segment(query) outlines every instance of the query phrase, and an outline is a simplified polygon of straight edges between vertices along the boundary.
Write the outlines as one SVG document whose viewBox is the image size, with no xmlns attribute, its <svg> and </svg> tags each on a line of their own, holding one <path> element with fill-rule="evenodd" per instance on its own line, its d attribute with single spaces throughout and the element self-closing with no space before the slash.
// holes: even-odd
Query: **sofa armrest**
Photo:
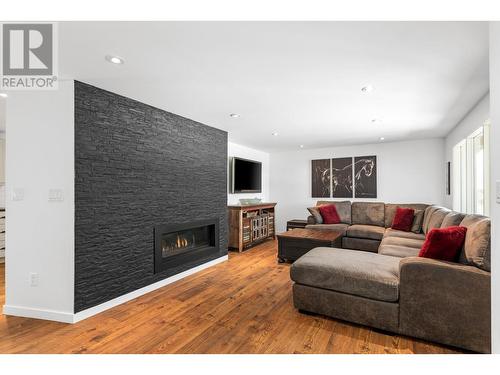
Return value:
<svg viewBox="0 0 500 375">
<path fill-rule="evenodd" d="M 472 266 L 418 257 L 411 257 L 400 260 L 400 331 L 404 334 L 480 352 L 490 352 L 491 314 L 491 298 L 490 294 L 491 274 Z"/>
<path fill-rule="evenodd" d="M 310 224 L 316 224 L 316 220 L 315 220 L 314 216 L 310 215 L 307 218 L 307 222 L 308 226 Z"/>
</svg>

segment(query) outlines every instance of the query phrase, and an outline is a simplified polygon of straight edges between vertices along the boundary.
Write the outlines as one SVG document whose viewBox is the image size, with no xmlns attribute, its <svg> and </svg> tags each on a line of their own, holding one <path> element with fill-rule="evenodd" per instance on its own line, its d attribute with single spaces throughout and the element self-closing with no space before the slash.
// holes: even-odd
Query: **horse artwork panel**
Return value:
<svg viewBox="0 0 500 375">
<path fill-rule="evenodd" d="M 332 198 L 353 198 L 353 157 L 345 157 L 343 158 L 336 158 L 332 159 Z"/>
<path fill-rule="evenodd" d="M 312 190 L 311 188 L 313 198 L 323 198 L 330 197 L 331 166 L 330 159 L 322 159 L 318 160 L 312 160 L 312 168 L 311 172 L 312 180 Z"/>
<path fill-rule="evenodd" d="M 377 169 L 376 156 L 364 156 L 362 157 L 355 157 L 354 162 L 354 175 L 355 197 L 358 198 L 377 198 Z"/>
</svg>

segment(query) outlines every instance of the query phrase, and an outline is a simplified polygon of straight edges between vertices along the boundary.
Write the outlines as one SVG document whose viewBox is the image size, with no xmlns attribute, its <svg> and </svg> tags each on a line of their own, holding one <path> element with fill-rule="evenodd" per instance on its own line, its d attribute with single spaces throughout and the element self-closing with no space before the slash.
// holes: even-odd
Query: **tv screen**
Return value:
<svg viewBox="0 0 500 375">
<path fill-rule="evenodd" d="M 259 162 L 238 158 L 234 157 L 232 161 L 232 193 L 261 193 L 261 174 L 262 164 Z"/>
</svg>

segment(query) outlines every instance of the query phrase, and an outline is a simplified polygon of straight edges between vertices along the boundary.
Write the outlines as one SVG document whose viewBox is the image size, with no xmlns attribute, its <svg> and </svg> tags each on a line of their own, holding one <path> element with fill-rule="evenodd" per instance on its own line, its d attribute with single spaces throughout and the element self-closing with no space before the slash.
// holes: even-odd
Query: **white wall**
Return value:
<svg viewBox="0 0 500 375">
<path fill-rule="evenodd" d="M 308 215 L 307 207 L 313 206 L 318 199 L 311 198 L 311 159 L 377 155 L 378 201 L 401 203 L 425 203 L 442 204 L 444 199 L 445 184 L 444 139 L 430 139 L 404 142 L 385 143 L 306 150 L 278 153 L 271 153 L 270 186 L 270 199 L 277 202 L 277 230 L 283 231 L 286 225 L 286 221 L 292 219 L 305 219 Z"/>
<path fill-rule="evenodd" d="M 6 223 L 6 304 L 3 312 L 28 316 L 35 311 L 44 311 L 46 318 L 51 318 L 51 314 L 73 314 L 74 286 L 74 93 L 73 82 L 59 82 L 59 90 L 35 92 L 10 92 L 7 104 L 6 190 L 8 195 L 6 201 L 7 218 Z M 61 202 L 48 202 L 48 190 L 53 188 L 63 189 L 65 199 Z M 24 200 L 13 201 L 10 195 L 13 188 L 24 189 Z M 33 271 L 39 275 L 39 285 L 35 287 L 30 286 L 30 275 Z"/>
<path fill-rule="evenodd" d="M 237 144 L 230 142 L 228 144 L 228 154 L 229 158 L 234 157 L 238 157 L 258 161 L 262 163 L 262 193 L 229 194 L 228 195 L 228 204 L 238 204 L 240 198 L 255 198 L 253 197 L 261 198 L 264 203 L 269 200 L 269 166 L 270 157 L 269 153 L 258 150 Z M 230 178 L 229 169 L 228 171 L 228 178 Z M 228 185 L 228 192 L 230 191 Z"/>
<path fill-rule="evenodd" d="M 500 145 L 500 37 L 500 22 L 490 22 L 490 104 L 491 124 L 490 143 L 491 157 L 490 172 L 492 186 L 491 187 L 491 203 L 490 212 L 492 220 L 492 239 L 491 243 L 492 249 L 492 331 L 492 352 L 500 355 L 500 252 L 500 204 L 496 202 L 496 183 L 500 181 L 500 148 L 497 146 Z"/>
<path fill-rule="evenodd" d="M 5 133 L 0 133 L 0 208 L 5 208 Z M 0 117 L 1 117 L 5 114 L 4 113 L 0 113 Z"/>
<path fill-rule="evenodd" d="M 448 135 L 445 140 L 445 163 L 449 161 L 452 162 L 453 156 L 453 147 L 458 143 L 483 125 L 490 117 L 490 96 L 489 93 L 479 101 Z M 444 204 L 446 207 L 453 208 L 453 187 L 451 190 L 451 195 L 445 195 L 445 199 Z M 452 170 L 451 181 L 453 181 L 453 167 Z"/>
<path fill-rule="evenodd" d="M 0 208 L 5 208 L 5 124 L 6 118 L 5 114 L 6 110 L 6 98 L 0 98 L 0 158 Z"/>
</svg>

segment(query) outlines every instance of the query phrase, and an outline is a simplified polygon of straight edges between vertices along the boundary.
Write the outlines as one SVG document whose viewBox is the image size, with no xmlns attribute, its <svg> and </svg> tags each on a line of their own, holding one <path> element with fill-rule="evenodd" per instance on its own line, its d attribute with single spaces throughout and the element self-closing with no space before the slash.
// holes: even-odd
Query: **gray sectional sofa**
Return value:
<svg viewBox="0 0 500 375">
<path fill-rule="evenodd" d="M 484 353 L 490 352 L 491 316 L 490 275 L 490 218 L 478 215 L 465 215 L 442 207 L 417 204 L 386 204 L 378 202 L 321 202 L 317 204 L 336 204 L 342 224 L 318 224 L 313 217 L 308 217 L 309 227 L 324 230 L 339 230 L 344 233 L 342 249 L 322 247 L 313 249 L 295 262 L 291 267 L 294 305 L 300 310 L 317 313 L 401 334 Z M 417 257 L 429 229 L 460 225 L 468 228 L 464 247 L 456 263 Z M 412 231 L 406 232 L 390 229 L 397 206 L 414 208 L 416 213 Z"/>
</svg>

